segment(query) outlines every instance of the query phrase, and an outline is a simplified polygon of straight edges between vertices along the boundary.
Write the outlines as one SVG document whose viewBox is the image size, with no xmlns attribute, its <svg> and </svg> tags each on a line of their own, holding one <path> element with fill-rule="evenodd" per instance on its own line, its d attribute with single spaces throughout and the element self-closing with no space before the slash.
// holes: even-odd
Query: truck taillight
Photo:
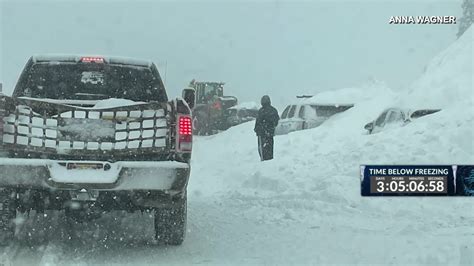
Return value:
<svg viewBox="0 0 474 266">
<path fill-rule="evenodd" d="M 191 116 L 187 115 L 180 115 L 178 116 L 177 137 L 177 151 L 182 152 L 191 152 L 192 148 L 192 120 Z"/>
<path fill-rule="evenodd" d="M 80 61 L 84 63 L 104 63 L 104 58 L 102 57 L 82 57 Z"/>
</svg>

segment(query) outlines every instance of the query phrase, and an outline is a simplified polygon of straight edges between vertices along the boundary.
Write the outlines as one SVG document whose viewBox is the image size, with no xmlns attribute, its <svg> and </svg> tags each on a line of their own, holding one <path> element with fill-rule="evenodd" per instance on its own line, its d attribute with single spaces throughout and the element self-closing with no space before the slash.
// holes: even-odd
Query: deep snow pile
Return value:
<svg viewBox="0 0 474 266">
<path fill-rule="evenodd" d="M 190 191 L 194 199 L 218 198 L 223 201 L 249 205 L 239 214 L 252 220 L 255 216 L 263 223 L 267 222 L 290 224 L 298 223 L 324 225 L 330 224 L 339 228 L 351 228 L 350 236 L 340 239 L 341 247 L 351 246 L 353 254 L 346 254 L 347 258 L 357 257 L 361 260 L 348 261 L 341 259 L 347 263 L 374 263 L 370 258 L 360 258 L 361 250 L 370 246 L 380 249 L 380 243 L 345 242 L 347 238 L 359 238 L 362 242 L 368 232 L 382 237 L 393 234 L 401 235 L 410 243 L 416 243 L 416 251 L 405 253 L 405 263 L 444 263 L 463 260 L 463 247 L 473 245 L 473 234 L 474 209 L 471 198 L 361 198 L 359 164 L 474 164 L 474 113 L 472 107 L 473 88 L 472 83 L 472 28 L 463 37 L 432 61 L 423 77 L 416 81 L 411 89 L 397 94 L 383 86 L 347 89 L 319 94 L 313 100 L 324 102 L 355 103 L 355 107 L 333 117 L 317 128 L 276 137 L 275 160 L 260 163 L 258 156 L 252 122 L 235 127 L 219 135 L 200 138 L 196 140 Z M 443 111 L 420 119 L 403 127 L 389 129 L 373 135 L 367 135 L 362 126 L 372 120 L 384 109 L 391 106 L 406 105 L 413 107 L 426 107 L 426 104 L 442 105 Z M 428 236 L 439 236 L 456 251 L 447 254 L 441 244 L 431 249 L 426 243 Z M 389 243 L 384 243 L 391 251 L 385 251 L 387 256 L 392 254 L 401 255 Z"/>
<path fill-rule="evenodd" d="M 471 26 L 460 38 L 444 51 L 434 58 L 427 66 L 423 75 L 411 85 L 407 93 L 402 96 L 402 101 L 408 104 L 414 104 L 418 103 L 422 100 L 426 105 L 440 107 L 454 107 L 459 105 L 470 104 L 471 109 L 474 101 L 474 88 L 473 84 L 474 68 L 474 27 Z"/>
</svg>

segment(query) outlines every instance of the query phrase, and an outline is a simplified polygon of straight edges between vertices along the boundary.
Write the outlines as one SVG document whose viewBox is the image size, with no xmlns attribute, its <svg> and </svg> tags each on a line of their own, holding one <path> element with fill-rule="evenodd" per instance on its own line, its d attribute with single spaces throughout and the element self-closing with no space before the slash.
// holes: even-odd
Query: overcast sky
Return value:
<svg viewBox="0 0 474 266">
<path fill-rule="evenodd" d="M 4 91 L 11 91 L 22 68 L 31 54 L 59 53 L 120 55 L 148 59 L 157 63 L 170 95 L 174 96 L 194 78 L 198 80 L 217 80 L 227 82 L 227 94 L 237 95 L 241 100 L 258 100 L 262 94 L 269 94 L 282 102 L 298 93 L 314 93 L 321 90 L 357 86 L 373 76 L 396 89 L 406 87 L 420 74 L 430 59 L 454 41 L 458 25 L 388 25 L 390 16 L 401 15 L 461 15 L 460 0 L 442 1 L 417 0 L 405 1 L 303 1 L 296 2 L 276 1 L 188 1 L 171 2 L 149 1 L 97 1 L 93 2 L 73 1 L 36 1 L 32 2 L 0 0 L 1 17 L 0 38 L 0 78 L 4 83 Z"/>
</svg>

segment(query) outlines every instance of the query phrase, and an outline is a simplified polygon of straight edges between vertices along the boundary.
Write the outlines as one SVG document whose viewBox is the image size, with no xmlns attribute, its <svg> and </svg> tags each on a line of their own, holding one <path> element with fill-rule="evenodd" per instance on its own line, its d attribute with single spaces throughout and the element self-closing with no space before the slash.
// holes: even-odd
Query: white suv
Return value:
<svg viewBox="0 0 474 266">
<path fill-rule="evenodd" d="M 295 104 L 293 105 L 288 105 L 284 110 L 282 114 L 275 132 L 276 135 L 280 135 L 287 134 L 294 131 L 312 128 L 317 127 L 330 117 L 338 113 L 343 112 L 354 106 L 351 104 L 338 105 L 336 104 Z"/>
</svg>

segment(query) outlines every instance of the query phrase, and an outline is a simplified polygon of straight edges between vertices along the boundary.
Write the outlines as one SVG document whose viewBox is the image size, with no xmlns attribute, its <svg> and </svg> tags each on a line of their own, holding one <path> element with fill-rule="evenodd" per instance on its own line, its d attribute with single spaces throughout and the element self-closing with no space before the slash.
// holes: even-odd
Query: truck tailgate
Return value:
<svg viewBox="0 0 474 266">
<path fill-rule="evenodd" d="M 102 161 L 56 161 L 44 159 L 28 159 L 0 158 L 0 186 L 21 186 L 30 188 L 75 189 L 124 190 L 136 189 L 147 190 L 169 190 L 180 184 L 187 181 L 190 169 L 189 165 L 185 163 L 173 161 L 145 162 L 127 161 L 123 161 L 112 163 Z M 68 166 L 74 164 L 88 165 L 88 167 L 82 167 L 72 168 Z M 109 168 L 93 168 L 92 165 L 109 165 Z"/>
</svg>

